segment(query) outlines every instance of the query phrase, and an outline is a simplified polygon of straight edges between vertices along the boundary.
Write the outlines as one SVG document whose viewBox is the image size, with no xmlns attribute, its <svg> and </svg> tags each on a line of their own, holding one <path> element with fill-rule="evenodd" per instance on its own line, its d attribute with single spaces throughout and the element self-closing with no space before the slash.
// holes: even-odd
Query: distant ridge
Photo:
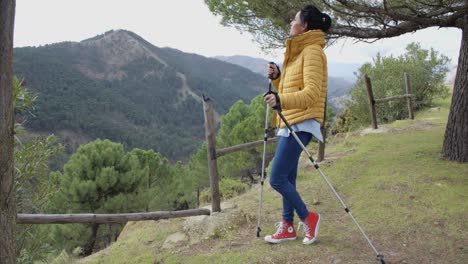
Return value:
<svg viewBox="0 0 468 264">
<path fill-rule="evenodd" d="M 237 65 L 244 67 L 256 73 L 263 75 L 265 75 L 266 69 L 268 62 L 267 60 L 259 58 L 255 58 L 247 56 L 241 55 L 235 55 L 233 56 L 215 56 L 214 58 Z"/>
<path fill-rule="evenodd" d="M 343 110 L 344 104 L 348 97 L 349 91 L 352 87 L 355 81 L 355 77 L 350 78 L 349 76 L 354 76 L 354 71 L 357 71 L 359 64 L 337 64 L 331 63 L 329 66 L 328 95 L 329 106 L 336 112 Z M 247 56 L 237 55 L 232 56 L 216 56 L 214 58 L 244 67 L 252 71 L 265 76 L 266 69 L 268 61 L 260 58 L 255 58 Z M 338 76 L 331 74 L 334 72 L 341 72 L 346 73 Z M 334 71 L 331 69 L 337 69 Z"/>
</svg>

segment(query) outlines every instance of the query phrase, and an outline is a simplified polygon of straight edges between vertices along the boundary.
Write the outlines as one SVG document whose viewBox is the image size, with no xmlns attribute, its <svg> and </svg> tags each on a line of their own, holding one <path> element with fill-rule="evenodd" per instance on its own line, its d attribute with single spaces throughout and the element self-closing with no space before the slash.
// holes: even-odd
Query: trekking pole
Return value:
<svg viewBox="0 0 468 264">
<path fill-rule="evenodd" d="M 381 264 L 385 264 L 384 257 L 377 250 L 362 228 L 352 214 L 350 210 L 346 205 L 327 178 L 306 148 L 302 143 L 295 132 L 291 127 L 282 113 L 281 107 L 278 103 L 274 108 L 277 112 L 281 119 L 285 124 L 290 132 L 293 136 L 302 149 L 307 155 L 309 159 L 322 177 L 330 189 L 333 193 L 344 209 L 348 214 L 368 243 L 376 255 L 377 259 Z M 271 81 L 270 81 L 268 94 L 272 94 L 271 87 Z"/>
<path fill-rule="evenodd" d="M 261 218 L 262 198 L 263 192 L 264 180 L 266 176 L 266 150 L 268 134 L 268 126 L 269 110 L 269 106 L 267 103 L 266 108 L 265 124 L 264 139 L 263 149 L 262 166 L 261 178 L 260 195 L 259 199 L 258 218 L 257 233 L 257 237 L 260 237 L 261 229 L 260 224 L 261 226 Z M 271 84 L 271 79 L 270 82 Z"/>
<path fill-rule="evenodd" d="M 261 215 L 263 190 L 264 182 L 266 175 L 266 150 L 268 135 L 268 125 L 269 113 L 270 109 L 268 103 L 266 106 L 265 124 L 264 129 L 264 141 L 263 148 L 262 165 L 261 184 L 260 188 L 259 201 L 258 216 L 257 233 L 257 237 L 260 237 L 261 229 Z M 269 88 L 268 92 L 263 95 L 265 95 L 271 93 L 271 79 L 269 79 Z M 276 64 L 273 62 L 269 62 L 269 64 Z"/>
</svg>

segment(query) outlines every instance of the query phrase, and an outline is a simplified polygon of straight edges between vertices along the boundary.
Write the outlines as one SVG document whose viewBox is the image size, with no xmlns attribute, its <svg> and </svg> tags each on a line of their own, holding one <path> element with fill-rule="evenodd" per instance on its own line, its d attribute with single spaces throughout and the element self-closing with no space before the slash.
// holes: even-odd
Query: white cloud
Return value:
<svg viewBox="0 0 468 264">
<path fill-rule="evenodd" d="M 78 1 L 66 0 L 17 0 L 17 7 L 15 31 L 15 46 L 35 46 L 69 40 L 78 41 L 100 34 L 112 29 L 125 29 L 135 32 L 153 44 L 160 47 L 167 46 L 189 52 L 196 53 L 207 56 L 242 54 L 259 57 L 263 55 L 257 45 L 251 41 L 251 35 L 247 33 L 243 34 L 232 28 L 227 28 L 220 25 L 220 19 L 212 15 L 202 0 L 137 0 L 133 1 L 113 0 L 82 0 Z"/>
<path fill-rule="evenodd" d="M 403 54 L 407 45 L 413 42 L 419 42 L 423 48 L 428 49 L 432 48 L 447 56 L 452 60 L 452 64 L 456 64 L 458 59 L 459 50 L 461 41 L 461 30 L 452 28 L 449 29 L 445 28 L 440 29 L 436 28 L 428 28 L 414 33 L 410 33 L 397 37 L 379 40 L 371 44 L 360 42 L 356 42 L 351 39 L 341 40 L 336 44 L 328 48 L 326 52 L 329 60 L 337 62 L 368 62 L 380 52 L 381 55 L 386 56 L 392 55 L 397 56 Z"/>
<path fill-rule="evenodd" d="M 34 46 L 64 41 L 79 41 L 105 32 L 112 29 L 126 29 L 134 32 L 158 47 L 170 47 L 207 56 L 240 54 L 256 57 L 262 57 L 269 60 L 282 61 L 282 51 L 277 51 L 272 55 L 264 55 L 257 44 L 253 42 L 250 33 L 241 34 L 237 29 L 223 27 L 219 24 L 220 18 L 214 16 L 209 11 L 203 0 L 130 0 L 17 0 L 14 43 L 16 47 L 25 46 Z M 432 28 L 394 38 L 381 40 L 369 45 L 361 42 L 355 43 L 353 39 L 342 40 L 326 50 L 329 61 L 347 63 L 361 63 L 369 61 L 379 52 L 383 55 L 400 55 L 408 43 L 418 41 L 425 48 L 433 47 L 450 58 L 453 64 L 457 62 L 461 38 L 461 31 L 456 29 L 440 29 Z"/>
</svg>

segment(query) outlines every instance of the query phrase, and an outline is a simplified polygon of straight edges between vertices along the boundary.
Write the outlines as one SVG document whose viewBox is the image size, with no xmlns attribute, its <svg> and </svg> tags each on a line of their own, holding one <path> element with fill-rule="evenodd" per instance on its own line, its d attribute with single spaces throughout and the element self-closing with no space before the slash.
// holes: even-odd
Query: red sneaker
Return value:
<svg viewBox="0 0 468 264">
<path fill-rule="evenodd" d="M 302 220 L 299 224 L 298 231 L 301 226 L 302 226 L 304 230 L 304 235 L 303 244 L 311 244 L 315 241 L 318 234 L 320 221 L 320 214 L 311 212 L 309 212 L 309 214 L 303 222 Z"/>
<path fill-rule="evenodd" d="M 285 241 L 291 240 L 295 240 L 296 238 L 296 232 L 294 228 L 293 224 L 289 223 L 284 220 L 280 222 L 276 223 L 277 230 L 275 234 L 271 235 L 265 236 L 265 241 L 272 243 L 279 243 Z"/>
</svg>

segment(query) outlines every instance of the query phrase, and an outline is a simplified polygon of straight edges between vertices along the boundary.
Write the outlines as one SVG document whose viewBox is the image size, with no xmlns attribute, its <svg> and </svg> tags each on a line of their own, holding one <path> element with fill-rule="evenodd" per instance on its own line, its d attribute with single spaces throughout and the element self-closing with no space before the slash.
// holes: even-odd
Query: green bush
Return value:
<svg viewBox="0 0 468 264">
<path fill-rule="evenodd" d="M 373 63 L 366 63 L 359 69 L 358 73 L 359 77 L 350 94 L 351 98 L 347 103 L 347 110 L 338 117 L 340 121 L 334 131 L 342 131 L 353 130 L 370 124 L 370 118 L 367 94 L 363 78 L 366 73 L 371 79 L 374 98 L 376 99 L 405 94 L 406 93 L 404 75 L 405 72 L 409 74 L 411 83 L 411 93 L 414 95 L 413 100 L 414 111 L 430 106 L 433 100 L 438 97 L 445 98 L 449 95 L 449 91 L 444 82 L 445 77 L 448 71 L 447 65 L 449 61 L 448 57 L 440 54 L 432 49 L 428 50 L 422 49 L 419 43 L 411 43 L 406 48 L 406 53 L 398 57 L 384 57 L 379 54 L 374 58 Z M 377 119 L 377 123 L 385 123 L 403 119 L 408 116 L 406 100 L 393 100 L 393 101 L 382 103 L 376 105 Z"/>
<path fill-rule="evenodd" d="M 238 195 L 245 192 L 249 187 L 249 185 L 238 180 L 233 179 L 229 178 L 223 178 L 219 183 L 220 195 L 223 200 L 229 199 Z M 204 203 L 208 203 L 211 202 L 211 189 L 209 188 L 200 193 L 200 202 Z"/>
</svg>

